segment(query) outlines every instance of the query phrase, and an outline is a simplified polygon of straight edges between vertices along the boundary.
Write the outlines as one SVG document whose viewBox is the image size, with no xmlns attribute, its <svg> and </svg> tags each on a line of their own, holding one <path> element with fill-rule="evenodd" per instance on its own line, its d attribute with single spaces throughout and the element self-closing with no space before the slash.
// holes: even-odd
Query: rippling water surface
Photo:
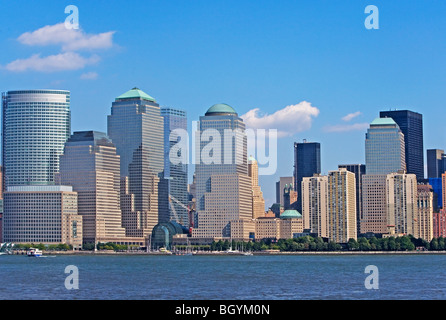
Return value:
<svg viewBox="0 0 446 320">
<path fill-rule="evenodd" d="M 251 299 L 258 300 L 275 299 L 279 300 L 324 299 L 415 299 L 424 300 L 446 299 L 446 255 L 363 255 L 347 256 L 343 255 L 239 256 L 61 256 L 42 258 L 32 258 L 24 256 L 4 256 L 0 257 L 0 299 L 39 299 L 162 300 L 166 299 L 171 300 L 238 300 Z M 65 268 L 69 265 L 75 265 L 79 271 L 79 290 L 69 290 L 65 289 Z M 379 272 L 379 290 L 369 290 L 365 288 L 364 281 L 369 274 L 364 273 L 367 265 L 375 265 Z"/>
</svg>

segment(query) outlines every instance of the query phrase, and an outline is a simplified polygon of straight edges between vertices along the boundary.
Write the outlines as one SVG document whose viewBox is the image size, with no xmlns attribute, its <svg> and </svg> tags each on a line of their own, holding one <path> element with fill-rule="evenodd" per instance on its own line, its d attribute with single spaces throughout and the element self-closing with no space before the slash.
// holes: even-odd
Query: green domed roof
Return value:
<svg viewBox="0 0 446 320">
<path fill-rule="evenodd" d="M 220 103 L 221 104 L 216 104 L 209 108 L 205 115 L 207 116 L 212 115 L 234 114 L 237 115 L 236 111 L 230 106 L 226 104 Z"/>
<path fill-rule="evenodd" d="M 302 218 L 302 215 L 296 210 L 285 210 L 280 216 L 281 219 L 291 219 Z"/>
</svg>

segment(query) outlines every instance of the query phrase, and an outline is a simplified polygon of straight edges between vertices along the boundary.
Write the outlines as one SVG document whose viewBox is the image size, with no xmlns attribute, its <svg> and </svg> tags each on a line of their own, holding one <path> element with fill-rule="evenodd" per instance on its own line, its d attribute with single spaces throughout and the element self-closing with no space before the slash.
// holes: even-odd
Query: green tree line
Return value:
<svg viewBox="0 0 446 320">
<path fill-rule="evenodd" d="M 243 242 L 232 240 L 232 242 L 228 240 L 223 241 L 221 240 L 212 242 L 210 246 L 210 251 L 225 251 L 230 249 L 256 252 L 268 250 L 278 250 L 282 252 L 313 251 L 412 251 L 420 249 L 435 251 L 441 251 L 446 250 L 446 241 L 444 237 L 435 238 L 430 241 L 409 236 L 379 238 L 373 237 L 370 238 L 360 237 L 356 240 L 351 238 L 347 244 L 341 244 L 330 241 L 326 241 L 319 237 L 304 236 L 304 237 L 289 239 L 263 239 L 259 241 L 251 242 Z"/>
</svg>

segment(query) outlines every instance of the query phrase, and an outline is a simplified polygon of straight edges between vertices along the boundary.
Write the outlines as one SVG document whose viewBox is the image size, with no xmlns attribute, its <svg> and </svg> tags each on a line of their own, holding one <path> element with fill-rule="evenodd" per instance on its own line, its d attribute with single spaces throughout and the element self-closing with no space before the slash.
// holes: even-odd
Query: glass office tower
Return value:
<svg viewBox="0 0 446 320">
<path fill-rule="evenodd" d="M 441 178 L 441 176 L 446 170 L 446 156 L 444 150 L 440 149 L 428 149 L 427 152 L 427 177 L 428 179 L 433 178 Z"/>
<path fill-rule="evenodd" d="M 133 88 L 115 99 L 112 105 L 111 113 L 108 117 L 108 134 L 116 148 L 121 160 L 120 169 L 122 187 L 121 194 L 127 195 L 128 201 L 121 201 L 122 214 L 134 220 L 127 220 L 126 231 L 128 236 L 136 237 L 147 236 L 158 222 L 158 185 L 164 169 L 164 124 L 159 105 L 154 98 L 137 88 Z"/>
<path fill-rule="evenodd" d="M 365 149 L 366 163 L 366 172 L 368 175 L 373 174 L 388 174 L 394 172 L 402 171 L 406 170 L 405 151 L 405 137 L 398 125 L 392 118 L 377 118 L 371 123 L 366 135 Z"/>
<path fill-rule="evenodd" d="M 54 185 L 54 175 L 59 169 L 59 157 L 63 152 L 64 145 L 70 135 L 70 92 L 62 90 L 19 90 L 17 91 L 9 91 L 2 94 L 2 161 L 4 168 L 4 187 L 30 185 Z"/>
<path fill-rule="evenodd" d="M 302 183 L 303 177 L 311 177 L 315 174 L 321 174 L 321 162 L 320 143 L 314 142 L 307 142 L 305 139 L 303 143 L 294 143 L 294 177 L 295 189 L 298 193 L 297 206 L 297 210 L 302 213 L 302 195 L 301 197 L 302 189 L 301 185 Z"/>
<path fill-rule="evenodd" d="M 171 161 L 169 154 L 173 147 L 178 143 L 180 138 L 174 130 L 180 129 L 187 133 L 187 115 L 185 111 L 171 108 L 161 108 L 161 114 L 164 119 L 164 177 L 166 181 L 165 194 L 163 197 L 160 191 L 160 199 L 163 198 L 163 201 L 168 201 L 167 207 L 168 211 L 164 212 L 164 216 L 160 214 L 160 222 L 167 222 L 173 219 L 184 226 L 189 227 L 189 219 L 188 210 L 184 207 L 188 205 L 188 179 L 187 164 L 188 155 L 174 155 L 177 156 L 185 156 L 186 163 L 176 163 Z M 185 152 L 186 150 L 181 150 Z"/>
<path fill-rule="evenodd" d="M 365 147 L 366 169 L 366 174 L 362 176 L 362 218 L 360 224 L 360 230 L 362 234 L 370 233 L 381 234 L 388 232 L 388 222 L 386 208 L 386 181 L 387 175 L 391 173 L 404 172 L 406 168 L 405 157 L 405 149 L 404 136 L 396 122 L 391 118 L 377 118 L 371 124 L 366 134 Z"/>
<path fill-rule="evenodd" d="M 405 157 L 407 173 L 411 173 L 416 174 L 418 180 L 424 179 L 424 160 L 423 137 L 423 121 L 422 114 L 407 110 L 396 110 L 394 111 L 384 111 L 380 112 L 380 117 L 383 118 L 388 117 L 393 119 L 398 125 L 404 135 L 405 145 Z"/>
</svg>

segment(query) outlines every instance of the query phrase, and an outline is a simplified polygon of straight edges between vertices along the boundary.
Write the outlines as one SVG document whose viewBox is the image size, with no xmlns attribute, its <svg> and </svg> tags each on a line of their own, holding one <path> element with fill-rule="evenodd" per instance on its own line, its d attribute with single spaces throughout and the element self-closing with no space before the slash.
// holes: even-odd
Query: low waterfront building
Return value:
<svg viewBox="0 0 446 320">
<path fill-rule="evenodd" d="M 83 222 L 82 217 L 78 213 L 78 195 L 73 190 L 71 186 L 10 186 L 4 194 L 4 242 L 21 243 L 65 244 L 72 245 L 74 249 L 80 249 L 82 246 L 82 230 Z"/>
</svg>

